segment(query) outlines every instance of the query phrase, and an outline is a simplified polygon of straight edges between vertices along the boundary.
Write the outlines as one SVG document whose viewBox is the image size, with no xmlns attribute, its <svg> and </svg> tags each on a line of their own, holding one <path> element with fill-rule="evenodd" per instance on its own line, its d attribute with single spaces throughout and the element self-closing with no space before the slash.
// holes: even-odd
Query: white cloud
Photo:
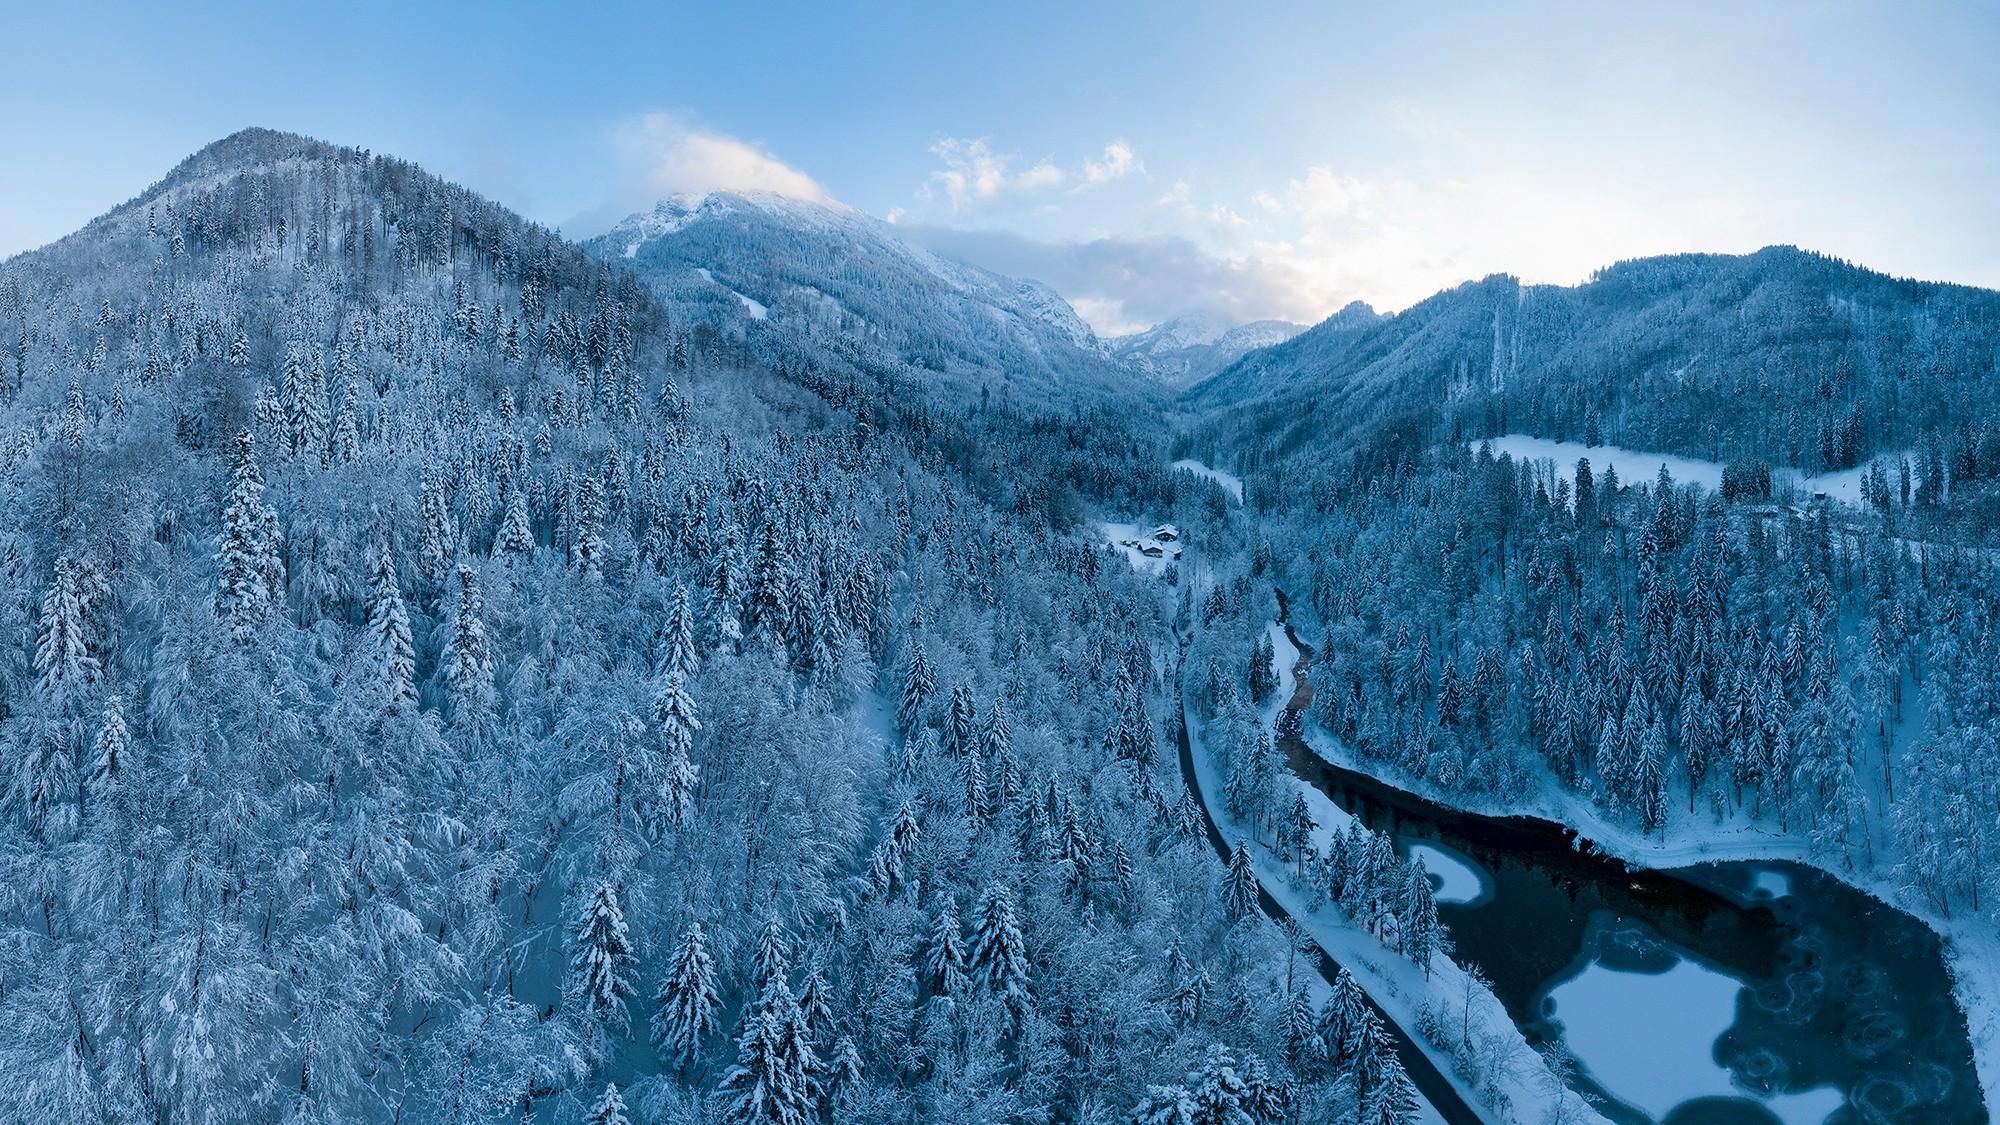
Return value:
<svg viewBox="0 0 2000 1125">
<path fill-rule="evenodd" d="M 1106 145 L 1101 160 L 1084 162 L 1082 173 L 1083 180 L 1089 184 L 1103 184 L 1123 177 L 1135 171 L 1143 171 L 1144 167 L 1129 144 L 1122 140 L 1116 140 Z"/>
<path fill-rule="evenodd" d="M 931 152 L 943 162 L 944 167 L 931 173 L 916 194 L 921 200 L 941 193 L 954 211 L 960 211 L 1010 195 L 1025 195 L 1059 185 L 1069 178 L 1063 170 L 1047 160 L 1040 161 L 1018 173 L 1011 171 L 1016 156 L 994 151 L 988 138 L 945 137 L 931 146 Z"/>
<path fill-rule="evenodd" d="M 944 166 L 930 174 L 915 192 L 919 200 L 942 197 L 956 213 L 989 204 L 1025 199 L 1039 192 L 1069 184 L 1077 191 L 1106 184 L 1145 169 L 1132 147 L 1120 139 L 1105 146 L 1099 159 L 1086 159 L 1073 172 L 1046 158 L 1016 172 L 1017 155 L 996 151 L 988 138 L 945 137 L 930 146 Z"/>
<path fill-rule="evenodd" d="M 1063 171 L 1048 161 L 1042 161 L 1021 173 L 1016 179 L 1016 185 L 1024 190 L 1031 190 L 1060 185 L 1067 177 Z"/>
<path fill-rule="evenodd" d="M 615 138 L 631 174 L 655 199 L 674 194 L 700 195 L 716 191 L 763 191 L 823 204 L 837 203 L 821 184 L 758 145 L 724 134 L 697 128 L 669 113 L 652 113 L 619 127 Z"/>
<path fill-rule="evenodd" d="M 905 235 L 933 249 L 1006 275 L 1039 279 L 1054 288 L 1101 334 L 1114 335 L 1135 331 L 1179 315 L 1200 311 L 1234 323 L 1274 317 L 1298 321 L 1314 321 L 1331 311 L 1318 305 L 1307 280 L 1285 265 L 1252 257 L 1221 256 L 1187 238 L 1167 236 L 1117 236 L 1074 241 L 1045 241 L 1002 230 L 974 230 L 936 226 L 904 227 Z"/>
<path fill-rule="evenodd" d="M 1184 180 L 1177 180 L 1168 191 L 1156 200 L 1157 204 L 1179 214 L 1184 219 L 1199 221 L 1222 231 L 1231 231 L 1250 227 L 1250 221 L 1234 209 L 1219 203 L 1212 203 L 1204 207 L 1195 200 L 1192 187 Z"/>
<path fill-rule="evenodd" d="M 1323 223 L 1361 215 L 1378 192 L 1375 185 L 1355 177 L 1338 175 L 1322 164 L 1309 167 L 1303 178 L 1290 180 L 1278 201 L 1277 211 L 1290 210 L 1302 216 L 1308 223 Z M 1274 208 L 1265 202 L 1266 210 Z M 1267 193 L 1258 194 L 1269 200 Z"/>
</svg>

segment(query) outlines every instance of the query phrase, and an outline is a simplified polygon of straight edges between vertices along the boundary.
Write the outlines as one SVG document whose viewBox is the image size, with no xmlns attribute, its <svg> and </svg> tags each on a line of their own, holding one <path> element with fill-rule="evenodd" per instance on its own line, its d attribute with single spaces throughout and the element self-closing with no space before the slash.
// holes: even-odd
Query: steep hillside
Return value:
<svg viewBox="0 0 2000 1125">
<path fill-rule="evenodd" d="M 210 146 L 139 197 L 51 247 L 0 263 L 0 436 L 0 861 L 14 893 L 0 897 L 0 1047 L 8 1120 L 205 1123 L 579 1121 L 592 1106 L 629 1105 L 633 1120 L 1031 1121 L 1101 1117 L 1191 1082 L 1244 1082 L 1260 1103 L 1353 1097 L 1346 1066 L 1294 1072 L 1277 1029 L 1287 1000 L 1273 935 L 1227 905 L 1163 747 L 1174 649 L 1162 593 L 1067 526 L 1085 497 L 1206 526 L 1218 558 L 1231 531 L 1218 493 L 1103 419 L 909 402 L 894 373 L 772 359 L 752 341 L 692 325 L 635 277 L 406 162 L 253 130 Z M 1028 292 L 1008 307 L 1030 324 L 992 338 L 1052 348 L 1072 330 Z M 724 270 L 715 275 L 775 309 L 802 298 Z"/>
<path fill-rule="evenodd" d="M 765 194 L 714 193 L 704 197 L 666 200 L 585 244 L 592 255 L 628 265 L 669 300 L 688 306 L 704 319 L 765 321 L 864 365 L 902 364 L 943 377 L 956 388 L 1015 393 L 1028 403 L 1123 393 L 1137 383 L 1060 296 L 1039 282 L 1002 277 L 905 242 L 889 225 L 852 210 Z"/>
</svg>

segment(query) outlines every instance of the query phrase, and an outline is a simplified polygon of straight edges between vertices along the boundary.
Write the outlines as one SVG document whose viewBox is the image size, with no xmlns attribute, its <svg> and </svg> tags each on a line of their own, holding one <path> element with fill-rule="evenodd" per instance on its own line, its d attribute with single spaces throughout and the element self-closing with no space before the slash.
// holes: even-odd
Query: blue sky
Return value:
<svg viewBox="0 0 2000 1125">
<path fill-rule="evenodd" d="M 48 242 L 135 193 L 201 144 L 253 123 L 406 156 L 542 221 L 584 235 L 668 192 L 756 186 L 835 199 L 906 226 L 918 238 L 1004 270 L 1044 277 L 1103 330 L 1127 330 L 1181 312 L 1313 320 L 1356 298 L 1399 309 L 1442 287 L 1497 271 L 1568 283 L 1617 258 L 1692 249 L 1738 251 L 1789 241 L 1899 273 L 2000 287 L 2000 7 L 1992 3 L 1565 5 L 896 5 L 249 5 L 9 5 L 0 69 L 0 255 Z"/>
</svg>

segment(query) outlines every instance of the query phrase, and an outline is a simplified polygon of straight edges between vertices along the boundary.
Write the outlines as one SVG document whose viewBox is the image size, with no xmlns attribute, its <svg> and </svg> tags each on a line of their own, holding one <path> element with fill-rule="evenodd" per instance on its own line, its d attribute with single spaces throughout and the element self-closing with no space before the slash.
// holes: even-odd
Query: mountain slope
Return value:
<svg viewBox="0 0 2000 1125">
<path fill-rule="evenodd" d="M 256 129 L 224 139 L 79 233 L 0 265 L 0 868 L 8 872 L 0 1020 L 8 1120 L 291 1123 L 577 1121 L 615 1085 L 640 1120 L 723 1120 L 761 1098 L 806 1121 L 805 1051 L 840 1066 L 812 1073 L 837 1120 L 1071 1120 L 1137 1104 L 1191 1072 L 1255 1081 L 1329 1100 L 1352 1085 L 1343 1068 L 1285 1062 L 1283 958 L 1261 952 L 1273 937 L 1216 909 L 1219 867 L 1202 854 L 1160 745 L 1176 647 L 1162 594 L 1073 528 L 1090 503 L 1208 522 L 1202 543 L 1220 561 L 1232 534 L 1227 506 L 1101 412 L 942 408 L 839 362 L 782 367 L 737 338 L 693 331 L 618 259 L 600 262 L 496 204 L 401 161 Z M 753 1057 L 784 1026 L 790 1081 L 722 1084 L 732 1059 Z M 942 933 L 983 959 L 926 974 L 919 956 Z M 1026 320 L 1036 292 L 984 291 Z M 1028 342 L 1060 340 L 1060 310 L 1047 311 Z M 1233 999 L 1170 1010 L 1191 985 Z M 693 1005 L 656 1000 L 670 973 Z"/>
<path fill-rule="evenodd" d="M 1155 327 L 1108 341 L 1112 356 L 1172 387 L 1187 387 L 1227 367 L 1252 350 L 1280 343 L 1303 331 L 1303 327 L 1279 320 L 1262 320 L 1234 326 L 1210 316 L 1196 314 L 1165 321 Z"/>
<path fill-rule="evenodd" d="M 787 331 L 870 362 L 898 363 L 946 376 L 955 386 L 1012 388 L 1042 398 L 1053 392 L 1121 390 L 1133 381 L 1063 298 L 1039 282 L 1008 278 L 934 254 L 899 237 L 891 226 L 850 209 L 759 193 L 714 193 L 704 197 L 668 199 L 584 244 L 599 259 L 627 264 L 664 296 L 708 319 L 769 319 Z"/>
<path fill-rule="evenodd" d="M 1577 287 L 1527 286 L 1501 275 L 1439 294 L 1402 313 L 1360 327 L 1333 319 L 1277 347 L 1254 353 L 1187 394 L 1188 402 L 1215 415 L 1220 429 L 1277 448 L 1310 448 L 1316 433 L 1336 433 L 1394 417 L 1421 417 L 1472 436 L 1518 430 L 1561 440 L 1597 436 L 1610 443 L 1716 460 L 1750 457 L 1813 471 L 1847 468 L 1883 451 L 1907 450 L 1930 434 L 1983 446 L 1978 433 L 1997 421 L 1996 356 L 2000 356 L 2000 292 L 1897 279 L 1787 246 L 1745 255 L 1684 255 L 1619 263 Z"/>
</svg>

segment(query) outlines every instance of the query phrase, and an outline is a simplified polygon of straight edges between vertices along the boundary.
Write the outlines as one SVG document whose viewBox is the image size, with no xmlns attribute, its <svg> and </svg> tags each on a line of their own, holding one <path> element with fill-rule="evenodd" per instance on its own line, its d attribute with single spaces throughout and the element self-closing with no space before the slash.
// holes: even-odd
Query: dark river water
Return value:
<svg viewBox="0 0 2000 1125">
<path fill-rule="evenodd" d="M 1976 1123 L 1987 1121 L 1963 1016 L 1955 1007 L 1937 936 L 1923 923 L 1812 869 L 1789 863 L 1711 863 L 1666 872 L 1631 868 L 1611 857 L 1577 850 L 1568 830 L 1545 821 L 1460 814 L 1325 762 L 1295 739 L 1284 739 L 1293 770 L 1370 827 L 1392 833 L 1402 851 L 1421 854 L 1440 887 L 1440 912 L 1461 961 L 1478 965 L 1532 1044 L 1561 1038 L 1581 1064 L 1576 1085 L 1616 1122 L 1679 1125 L 1789 1122 Z"/>
</svg>

